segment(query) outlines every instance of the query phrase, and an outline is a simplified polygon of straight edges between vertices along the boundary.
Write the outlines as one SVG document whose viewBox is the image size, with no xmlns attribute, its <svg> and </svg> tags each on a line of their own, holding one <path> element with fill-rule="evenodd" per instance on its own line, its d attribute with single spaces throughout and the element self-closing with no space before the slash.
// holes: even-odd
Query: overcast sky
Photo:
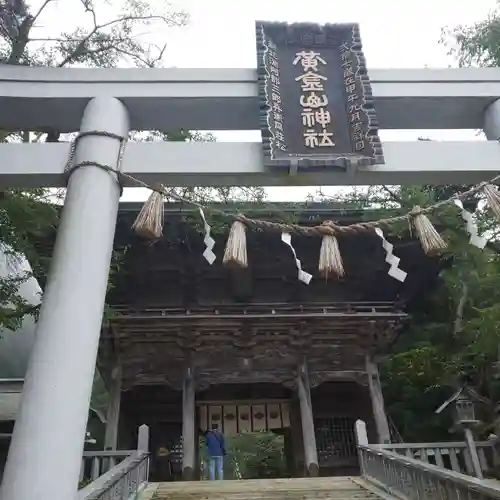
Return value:
<svg viewBox="0 0 500 500">
<path fill-rule="evenodd" d="M 189 68 L 256 67 L 254 26 L 256 20 L 329 23 L 344 22 L 360 22 L 363 47 L 369 68 L 411 68 L 456 66 L 455 61 L 446 54 L 447 49 L 438 43 L 442 28 L 462 24 L 468 25 L 484 19 L 496 4 L 496 0 L 420 0 L 416 2 L 404 2 L 399 0 L 239 0 L 178 0 L 173 4 L 180 6 L 190 14 L 190 25 L 184 28 L 172 29 L 167 33 L 153 29 L 147 36 L 150 41 L 168 41 L 169 45 L 164 57 L 164 65 Z M 82 21 L 81 0 L 57 0 L 57 16 L 54 10 L 42 18 L 38 30 L 54 34 Z M 481 140 L 474 131 L 392 131 L 381 131 L 381 140 L 416 140 L 420 135 L 439 140 Z M 259 132 L 231 132 L 217 132 L 218 141 L 260 141 Z M 296 188 L 286 188 L 286 197 L 302 198 L 313 189 Z M 268 195 L 275 200 L 284 199 L 284 189 L 271 188 Z M 143 192 L 126 193 L 126 199 L 145 196 Z M 150 0 L 160 6 L 167 2 L 161 0 Z M 43 0 L 32 0 L 31 4 L 35 7 Z"/>
</svg>

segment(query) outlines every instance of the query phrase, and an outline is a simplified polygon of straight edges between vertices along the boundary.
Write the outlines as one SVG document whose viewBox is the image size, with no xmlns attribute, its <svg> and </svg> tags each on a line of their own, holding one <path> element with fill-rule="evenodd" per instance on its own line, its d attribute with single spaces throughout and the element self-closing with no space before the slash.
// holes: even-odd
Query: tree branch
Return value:
<svg viewBox="0 0 500 500">
<path fill-rule="evenodd" d="M 49 3 L 50 3 L 54 0 L 45 0 L 44 2 L 36 13 L 33 17 L 33 23 L 35 22 L 42 13 Z"/>
<path fill-rule="evenodd" d="M 468 286 L 465 280 L 466 279 L 462 279 L 462 290 L 461 295 L 459 301 L 457 305 L 454 323 L 453 332 L 453 337 L 457 338 L 463 329 L 463 318 L 465 306 L 468 298 Z"/>
<path fill-rule="evenodd" d="M 167 43 L 161 48 L 157 47 L 160 53 L 154 59 L 150 60 L 143 58 L 137 54 L 135 54 L 128 50 L 117 47 L 113 47 L 114 50 L 118 52 L 133 58 L 138 62 L 150 68 L 154 68 L 158 62 L 162 59 L 165 51 L 167 47 Z"/>
<path fill-rule="evenodd" d="M 397 195 L 386 186 L 385 185 L 381 185 L 381 189 L 386 192 L 389 196 L 391 200 L 399 204 L 400 204 L 401 208 L 404 208 L 404 203 L 402 199 L 402 198 Z"/>
<path fill-rule="evenodd" d="M 19 28 L 17 37 L 13 38 L 11 41 L 12 45 L 12 49 L 8 59 L 6 60 L 7 64 L 15 65 L 19 64 L 22 57 L 25 52 L 27 44 L 29 43 L 29 34 L 32 27 L 34 21 L 34 17 L 30 15 L 27 15 L 20 25 Z"/>
<path fill-rule="evenodd" d="M 141 16 L 135 16 L 131 15 L 127 16 L 123 16 L 108 22 L 101 24 L 96 24 L 96 20 L 95 11 L 90 8 L 86 9 L 94 15 L 94 28 L 83 38 L 80 41 L 71 54 L 67 55 L 57 66 L 62 67 L 66 65 L 79 56 L 86 53 L 90 53 L 92 52 L 83 50 L 85 46 L 99 30 L 113 26 L 117 24 L 124 23 L 128 21 L 138 21 L 161 20 L 171 26 L 175 25 L 175 23 L 171 21 L 166 17 L 157 15 Z M 116 46 L 108 46 L 107 50 L 112 48 L 120 52 L 125 53 L 124 50 Z M 139 62 L 140 58 L 135 54 L 134 56 Z M 161 52 L 162 56 L 166 47 Z"/>
</svg>

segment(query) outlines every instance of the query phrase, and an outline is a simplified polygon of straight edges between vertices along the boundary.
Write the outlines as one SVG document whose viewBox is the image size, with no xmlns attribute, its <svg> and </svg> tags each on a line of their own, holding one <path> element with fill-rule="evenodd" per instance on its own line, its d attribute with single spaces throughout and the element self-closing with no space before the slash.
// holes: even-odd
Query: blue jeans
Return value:
<svg viewBox="0 0 500 500">
<path fill-rule="evenodd" d="M 209 466 L 209 474 L 210 480 L 215 480 L 216 478 L 216 471 L 219 480 L 223 480 L 223 456 L 217 456 L 215 457 L 210 457 Z"/>
</svg>

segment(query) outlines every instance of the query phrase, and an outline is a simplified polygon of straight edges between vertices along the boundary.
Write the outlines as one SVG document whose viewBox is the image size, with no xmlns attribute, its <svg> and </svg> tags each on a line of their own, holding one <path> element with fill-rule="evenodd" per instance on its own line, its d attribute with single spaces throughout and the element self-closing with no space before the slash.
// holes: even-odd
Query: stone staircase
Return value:
<svg viewBox="0 0 500 500">
<path fill-rule="evenodd" d="M 394 500 L 398 499 L 424 500 L 437 498 L 451 500 L 500 500 L 500 482 L 471 476 L 454 466 L 454 460 L 449 461 L 453 470 L 446 469 L 444 457 L 455 456 L 466 447 L 465 443 L 420 443 L 400 445 L 368 444 L 365 422 L 356 421 L 357 448 L 362 477 L 332 477 L 261 480 L 241 480 L 153 483 L 148 483 L 149 462 L 147 427 L 140 426 L 137 450 L 95 452 L 84 459 L 92 459 L 92 482 L 78 491 L 77 500 L 184 500 L 344 500 L 353 499 L 364 500 L 373 499 Z M 102 462 L 117 464 L 103 472 Z M 486 451 L 497 453 L 490 443 L 485 445 Z M 429 456 L 435 457 L 436 464 L 429 463 Z M 480 458 L 484 453 L 478 458 L 482 469 L 484 460 Z M 81 467 L 84 474 L 87 467 Z"/>
<path fill-rule="evenodd" d="M 154 483 L 149 485 L 141 495 L 139 500 L 320 500 L 352 500 L 387 499 L 392 498 L 379 492 L 359 478 L 341 477 L 328 477 L 323 478 L 308 478 L 253 480 L 241 480 L 186 482 Z"/>
</svg>

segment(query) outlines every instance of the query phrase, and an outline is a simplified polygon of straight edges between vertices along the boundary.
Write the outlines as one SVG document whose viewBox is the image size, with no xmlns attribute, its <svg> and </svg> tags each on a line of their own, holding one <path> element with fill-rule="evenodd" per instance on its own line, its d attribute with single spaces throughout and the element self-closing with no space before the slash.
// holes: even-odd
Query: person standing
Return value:
<svg viewBox="0 0 500 500">
<path fill-rule="evenodd" d="M 209 465 L 209 472 L 210 480 L 215 480 L 216 478 L 223 481 L 223 461 L 226 454 L 224 438 L 222 432 L 218 429 L 217 425 L 213 425 L 211 430 L 205 431 L 203 433 L 208 454 L 210 458 Z"/>
</svg>

